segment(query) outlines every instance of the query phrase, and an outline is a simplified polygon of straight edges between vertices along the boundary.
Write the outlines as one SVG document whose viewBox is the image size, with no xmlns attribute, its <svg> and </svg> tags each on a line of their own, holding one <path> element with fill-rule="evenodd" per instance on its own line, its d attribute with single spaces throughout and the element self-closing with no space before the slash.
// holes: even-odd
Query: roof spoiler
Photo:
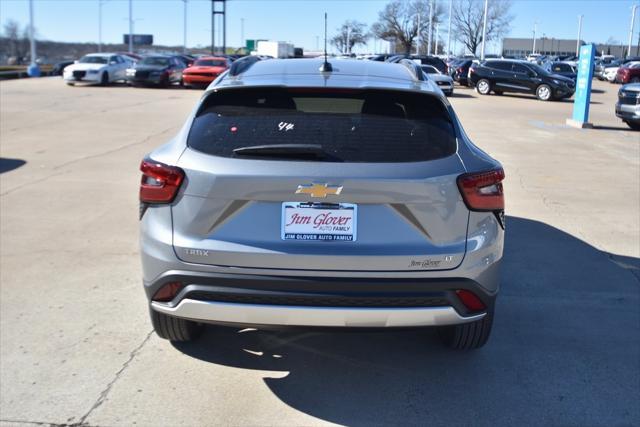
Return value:
<svg viewBox="0 0 640 427">
<path fill-rule="evenodd" d="M 263 59 L 258 56 L 247 56 L 234 61 L 231 65 L 229 72 L 229 76 L 237 76 L 245 72 L 254 65 L 254 64 L 259 61 Z"/>
<path fill-rule="evenodd" d="M 401 59 L 398 63 L 406 67 L 412 74 L 416 80 L 423 81 L 427 80 L 422 69 L 419 64 L 418 64 L 412 60 L 408 59 Z"/>
</svg>

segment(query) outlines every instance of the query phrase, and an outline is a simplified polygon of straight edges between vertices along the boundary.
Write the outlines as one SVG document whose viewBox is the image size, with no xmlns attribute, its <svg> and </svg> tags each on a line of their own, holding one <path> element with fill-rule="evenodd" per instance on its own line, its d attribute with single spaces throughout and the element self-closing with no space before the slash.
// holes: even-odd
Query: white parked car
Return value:
<svg viewBox="0 0 640 427">
<path fill-rule="evenodd" d="M 73 85 L 76 83 L 90 83 L 106 85 L 116 81 L 124 81 L 126 77 L 125 73 L 127 68 L 131 67 L 133 63 L 130 59 L 118 54 L 106 53 L 97 53 L 83 56 L 81 59 L 66 67 L 63 72 L 63 79 L 69 85 Z"/>
<path fill-rule="evenodd" d="M 454 86 L 453 79 L 451 76 L 440 73 L 438 69 L 433 66 L 429 65 L 421 65 L 421 68 L 430 80 L 433 80 L 444 93 L 447 97 L 453 94 Z"/>
<path fill-rule="evenodd" d="M 603 75 L 604 79 L 608 81 L 613 83 L 615 80 L 616 75 L 619 68 L 618 66 L 614 67 L 609 67 L 605 69 Z"/>
</svg>

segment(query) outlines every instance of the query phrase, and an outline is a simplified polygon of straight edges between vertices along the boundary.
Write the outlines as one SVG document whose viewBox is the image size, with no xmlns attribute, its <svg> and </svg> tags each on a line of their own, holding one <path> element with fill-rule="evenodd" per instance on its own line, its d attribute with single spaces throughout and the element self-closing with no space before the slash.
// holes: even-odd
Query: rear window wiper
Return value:
<svg viewBox="0 0 640 427">
<path fill-rule="evenodd" d="M 271 144 L 269 145 L 261 145 L 241 147 L 234 149 L 233 153 L 238 156 L 256 156 L 275 157 L 298 158 L 304 159 L 315 158 L 337 160 L 323 149 L 321 145 L 315 144 Z"/>
</svg>

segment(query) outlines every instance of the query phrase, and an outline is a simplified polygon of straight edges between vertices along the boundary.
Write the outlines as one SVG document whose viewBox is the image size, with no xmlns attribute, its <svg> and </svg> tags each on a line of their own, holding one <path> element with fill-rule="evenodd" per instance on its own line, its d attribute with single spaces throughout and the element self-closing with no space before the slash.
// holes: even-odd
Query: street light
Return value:
<svg viewBox="0 0 640 427">
<path fill-rule="evenodd" d="M 485 48 L 486 30 L 487 20 L 488 4 L 488 0 L 485 0 L 484 6 L 483 23 L 482 39 L 481 52 L 481 59 L 484 60 L 485 58 Z"/>
<path fill-rule="evenodd" d="M 631 47 L 634 28 L 635 20 L 635 16 L 636 10 L 638 7 L 638 5 L 633 5 L 632 8 L 631 22 L 630 27 L 628 43 L 627 57 L 631 56 Z"/>
<path fill-rule="evenodd" d="M 580 42 L 581 36 L 582 20 L 584 15 L 578 15 L 579 20 L 578 29 L 578 35 L 576 47 L 576 56 L 579 56 Z"/>
<path fill-rule="evenodd" d="M 133 28 L 132 7 L 132 0 L 129 0 L 129 49 L 129 53 L 133 53 Z"/>
<path fill-rule="evenodd" d="M 30 77 L 40 77 L 40 70 L 36 62 L 36 49 L 34 29 L 34 21 L 33 4 L 33 0 L 29 0 L 29 14 L 30 20 L 29 25 L 30 47 L 30 51 L 31 61 L 29 66 L 27 72 Z"/>
<path fill-rule="evenodd" d="M 449 11 L 448 30 L 447 47 L 447 51 L 446 53 L 447 57 L 452 54 L 451 53 L 451 46 L 450 48 L 451 42 L 451 33 L 452 13 L 452 8 L 453 0 L 450 0 Z"/>
<path fill-rule="evenodd" d="M 184 25 L 183 30 L 184 31 L 183 36 L 183 53 L 187 54 L 187 4 L 188 0 L 182 0 L 184 8 L 183 13 L 184 22 L 183 25 Z"/>
<path fill-rule="evenodd" d="M 533 37 L 533 41 L 532 54 L 535 54 L 536 49 L 536 39 L 537 25 L 538 21 L 534 21 Z"/>
<path fill-rule="evenodd" d="M 429 23 L 428 40 L 428 44 L 427 55 L 431 55 L 432 36 L 433 28 L 433 10 L 435 6 L 435 0 L 431 0 L 430 4 L 429 13 Z"/>
<path fill-rule="evenodd" d="M 110 0 L 98 0 L 99 11 L 98 26 L 98 52 L 102 52 L 102 8 L 104 4 L 105 3 L 109 1 Z"/>
</svg>

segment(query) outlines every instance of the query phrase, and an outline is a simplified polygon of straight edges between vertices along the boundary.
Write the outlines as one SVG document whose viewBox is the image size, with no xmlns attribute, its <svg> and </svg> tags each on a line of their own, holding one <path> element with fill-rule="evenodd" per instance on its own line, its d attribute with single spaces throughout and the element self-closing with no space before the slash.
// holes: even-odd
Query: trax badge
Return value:
<svg viewBox="0 0 640 427">
<path fill-rule="evenodd" d="M 343 187 L 341 186 L 314 183 L 310 185 L 299 185 L 295 193 L 296 194 L 307 194 L 315 198 L 325 198 L 329 195 L 339 195 L 341 192 Z"/>
</svg>

